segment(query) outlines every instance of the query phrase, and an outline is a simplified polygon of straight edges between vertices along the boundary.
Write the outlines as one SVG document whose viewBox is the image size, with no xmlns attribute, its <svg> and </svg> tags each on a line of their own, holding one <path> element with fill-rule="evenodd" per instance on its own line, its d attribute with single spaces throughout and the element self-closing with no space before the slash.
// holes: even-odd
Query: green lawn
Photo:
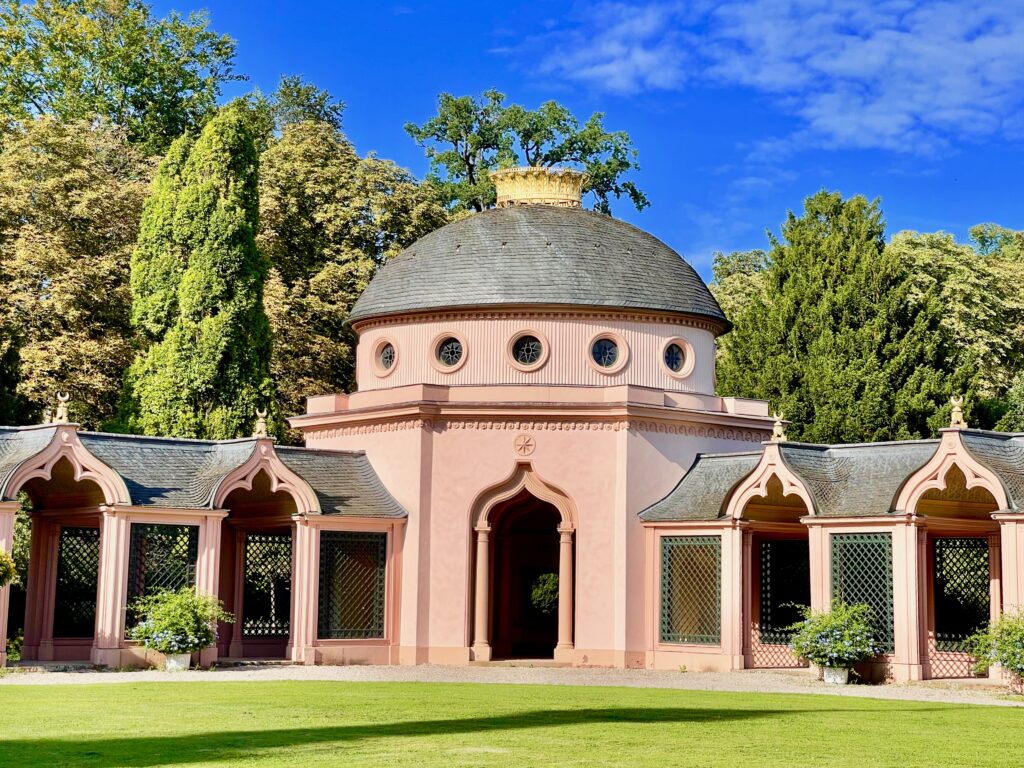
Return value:
<svg viewBox="0 0 1024 768">
<path fill-rule="evenodd" d="M 231 682 L 227 683 L 158 683 L 50 686 L 0 686 L 0 766 L 94 765 L 98 766 L 221 765 L 556 766 L 858 766 L 1020 766 L 1024 759 L 1024 709 L 943 705 L 820 696 L 716 693 L 643 689 L 451 684 L 307 682 Z"/>
</svg>

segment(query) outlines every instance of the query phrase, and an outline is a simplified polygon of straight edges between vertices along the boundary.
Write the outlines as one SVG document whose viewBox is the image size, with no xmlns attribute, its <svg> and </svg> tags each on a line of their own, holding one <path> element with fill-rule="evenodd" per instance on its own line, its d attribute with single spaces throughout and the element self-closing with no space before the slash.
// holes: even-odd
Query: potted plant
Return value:
<svg viewBox="0 0 1024 768">
<path fill-rule="evenodd" d="M 0 550 L 0 589 L 13 582 L 17 577 L 17 570 L 15 562 L 12 556 L 3 550 Z"/>
<path fill-rule="evenodd" d="M 164 654 L 166 671 L 180 671 L 188 669 L 192 653 L 213 645 L 217 639 L 217 622 L 233 623 L 234 617 L 224 610 L 221 602 L 212 596 L 198 593 L 192 588 L 188 587 L 173 591 L 164 591 L 138 599 L 131 607 L 142 617 L 140 622 L 128 632 L 128 637 L 146 647 Z"/>
<path fill-rule="evenodd" d="M 1011 692 L 1024 695 L 1024 612 L 1004 614 L 987 628 L 978 632 L 967 641 L 967 651 L 976 659 L 975 671 L 983 675 L 995 664 L 999 664 L 1006 672 L 1009 678 Z"/>
<path fill-rule="evenodd" d="M 797 656 L 821 668 L 824 681 L 829 684 L 843 685 L 849 681 L 849 672 L 856 663 L 876 656 L 881 651 L 874 638 L 871 620 L 872 612 L 870 607 L 862 604 L 850 605 L 838 600 L 832 602 L 830 610 L 821 612 L 806 608 L 802 610 L 804 619 L 788 628 L 794 632 L 789 646 Z"/>
</svg>

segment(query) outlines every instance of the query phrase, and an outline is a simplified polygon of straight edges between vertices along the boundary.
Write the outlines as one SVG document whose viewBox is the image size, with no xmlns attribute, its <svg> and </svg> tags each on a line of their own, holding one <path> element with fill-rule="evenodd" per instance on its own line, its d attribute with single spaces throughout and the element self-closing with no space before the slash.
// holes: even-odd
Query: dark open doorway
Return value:
<svg viewBox="0 0 1024 768">
<path fill-rule="evenodd" d="M 493 580 L 493 658 L 516 658 L 551 659 L 558 639 L 558 619 L 559 527 L 561 516 L 555 507 L 524 491 L 492 512 Z"/>
</svg>

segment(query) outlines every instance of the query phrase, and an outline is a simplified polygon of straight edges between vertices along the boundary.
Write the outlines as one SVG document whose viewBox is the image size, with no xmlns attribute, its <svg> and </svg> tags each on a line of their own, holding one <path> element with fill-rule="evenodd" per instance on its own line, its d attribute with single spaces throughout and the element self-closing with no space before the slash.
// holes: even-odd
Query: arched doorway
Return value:
<svg viewBox="0 0 1024 768">
<path fill-rule="evenodd" d="M 500 651 L 508 658 L 536 653 L 560 663 L 573 663 L 575 654 L 574 637 L 575 554 L 574 548 L 578 517 L 573 502 L 564 492 L 542 480 L 527 461 L 518 464 L 510 477 L 480 494 L 472 509 L 474 563 L 472 576 L 471 659 L 480 662 L 492 660 L 492 637 L 495 630 L 499 632 Z M 539 589 L 538 602 L 550 605 L 551 591 L 557 593 L 554 622 L 556 627 L 555 644 L 551 646 L 547 613 L 536 608 L 532 597 L 535 583 Z M 514 625 L 516 619 L 530 622 L 524 629 Z M 499 544 L 492 543 L 492 535 L 498 536 Z M 534 609 L 544 617 L 532 615 Z"/>
<path fill-rule="evenodd" d="M 221 627 L 218 644 L 218 656 L 234 658 L 285 658 L 291 629 L 293 554 L 293 516 L 297 508 L 293 496 L 285 490 L 272 491 L 272 479 L 264 469 L 253 476 L 251 488 L 235 488 L 226 497 L 222 506 L 230 512 L 222 525 L 221 565 L 219 597 L 235 618 L 235 624 Z"/>
<path fill-rule="evenodd" d="M 559 528 L 561 517 L 556 507 L 523 490 L 517 496 L 495 507 L 490 514 L 492 529 L 491 540 L 493 569 L 492 588 L 492 645 L 494 658 L 505 659 L 516 658 L 553 659 L 558 639 L 558 583 L 560 548 Z"/>
<path fill-rule="evenodd" d="M 787 494 L 780 479 L 773 475 L 767 482 L 764 495 L 751 498 L 742 509 L 741 516 L 748 524 L 744 534 L 744 567 L 746 588 L 745 613 L 748 625 L 745 640 L 745 666 L 749 668 L 781 668 L 807 666 L 792 654 L 788 646 L 792 632 L 787 628 L 801 618 L 800 607 L 810 606 L 810 560 L 807 528 L 799 520 L 812 512 L 797 494 Z"/>
<path fill-rule="evenodd" d="M 26 578 L 11 588 L 11 622 L 7 630 L 10 637 L 23 636 L 21 658 L 27 660 L 85 661 L 89 659 L 95 636 L 98 574 L 100 554 L 100 506 L 106 502 L 101 486 L 89 480 L 75 480 L 75 468 L 66 456 L 53 463 L 48 476 L 37 476 L 27 480 L 21 487 L 28 500 L 27 510 L 30 539 Z"/>
</svg>

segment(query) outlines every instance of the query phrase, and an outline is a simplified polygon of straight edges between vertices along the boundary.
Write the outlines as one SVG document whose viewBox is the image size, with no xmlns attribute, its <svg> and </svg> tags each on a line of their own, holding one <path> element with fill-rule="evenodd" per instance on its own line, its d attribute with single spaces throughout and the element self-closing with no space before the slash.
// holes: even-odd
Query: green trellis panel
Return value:
<svg viewBox="0 0 1024 768">
<path fill-rule="evenodd" d="M 933 588 L 936 649 L 942 651 L 963 652 L 968 638 L 988 623 L 990 616 L 990 594 L 989 549 L 987 537 L 966 537 L 962 538 L 938 538 L 933 540 Z"/>
<path fill-rule="evenodd" d="M 264 638 L 285 637 L 289 636 L 292 577 L 292 533 L 248 533 L 245 540 L 242 636 L 246 638 Z"/>
<path fill-rule="evenodd" d="M 54 638 L 84 638 L 94 636 L 95 622 L 100 536 L 99 528 L 91 527 L 62 527 L 60 532 L 55 595 L 53 632 Z"/>
<path fill-rule="evenodd" d="M 198 527 L 186 525 L 146 524 L 132 523 L 131 530 L 128 575 L 129 626 L 138 620 L 130 608 L 135 599 L 164 590 L 175 590 L 195 584 L 198 553 Z"/>
<path fill-rule="evenodd" d="M 374 639 L 384 637 L 386 534 L 324 531 L 320 534 L 318 637 L 324 639 Z"/>
<path fill-rule="evenodd" d="M 721 642 L 721 536 L 670 536 L 661 539 L 661 583 L 660 638 L 662 642 L 715 645 Z"/>
<path fill-rule="evenodd" d="M 892 558 L 892 538 L 890 533 L 866 533 L 862 534 L 831 534 L 831 572 L 833 597 L 849 604 L 867 604 L 872 610 L 876 638 L 884 651 L 890 653 L 894 650 L 893 571 Z"/>
</svg>

